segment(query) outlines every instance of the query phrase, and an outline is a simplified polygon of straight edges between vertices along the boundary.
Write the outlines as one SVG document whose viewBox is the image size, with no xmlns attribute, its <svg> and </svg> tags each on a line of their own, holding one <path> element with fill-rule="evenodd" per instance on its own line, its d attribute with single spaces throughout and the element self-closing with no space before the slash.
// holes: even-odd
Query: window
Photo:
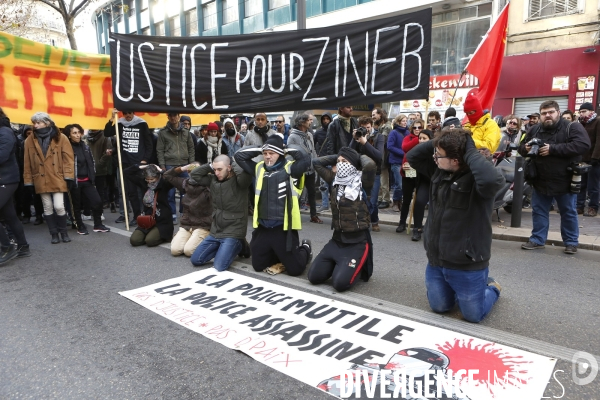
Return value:
<svg viewBox="0 0 600 400">
<path fill-rule="evenodd" d="M 160 22 L 154 24 L 155 30 L 155 35 L 158 36 L 165 36 L 164 23 L 163 21 Z"/>
<path fill-rule="evenodd" d="M 149 10 L 147 9 L 143 11 L 142 11 L 140 15 L 140 26 L 141 28 L 145 28 L 149 26 Z"/>
<path fill-rule="evenodd" d="M 177 37 L 181 36 L 181 32 L 180 19 L 179 15 L 178 15 L 169 19 L 170 32 L 171 36 L 177 36 Z"/>
<path fill-rule="evenodd" d="M 185 13 L 186 29 L 187 36 L 198 36 L 198 27 L 197 10 L 198 9 L 194 8 Z"/>
<path fill-rule="evenodd" d="M 289 5 L 290 4 L 289 0 L 269 0 L 269 10 L 274 10 L 274 9 Z"/>
<path fill-rule="evenodd" d="M 223 24 L 227 24 L 238 20 L 239 11 L 238 10 L 238 0 L 222 0 L 223 18 Z"/>
<path fill-rule="evenodd" d="M 185 12 L 194 8 L 195 10 L 197 4 L 196 0 L 183 0 L 183 8 Z"/>
<path fill-rule="evenodd" d="M 453 24 L 433 27 L 432 32 L 432 41 L 431 75 L 443 75 L 460 74 L 481 41 L 481 39 L 486 33 L 490 26 L 490 18 L 484 18 Z"/>
<path fill-rule="evenodd" d="M 245 17 L 249 17 L 258 14 L 262 13 L 262 0 L 244 0 L 245 2 Z"/>
<path fill-rule="evenodd" d="M 127 6 L 127 13 L 129 17 L 135 17 L 135 2 L 134 0 L 130 0 Z"/>
<path fill-rule="evenodd" d="M 212 1 L 203 5 L 203 14 L 204 30 L 212 29 L 217 27 L 217 17 L 216 2 Z"/>
<path fill-rule="evenodd" d="M 584 10 L 579 9 L 578 0 L 529 0 L 528 20 L 533 20 L 577 13 Z"/>
</svg>

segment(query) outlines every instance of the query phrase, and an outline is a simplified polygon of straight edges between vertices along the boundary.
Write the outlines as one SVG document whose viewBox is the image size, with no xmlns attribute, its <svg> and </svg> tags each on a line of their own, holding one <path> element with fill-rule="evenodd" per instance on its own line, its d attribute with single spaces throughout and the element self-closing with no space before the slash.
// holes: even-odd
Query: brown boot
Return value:
<svg viewBox="0 0 600 400">
<path fill-rule="evenodd" d="M 373 223 L 372 226 L 372 231 L 375 232 L 380 232 L 380 228 L 378 224 L 379 223 Z"/>
</svg>

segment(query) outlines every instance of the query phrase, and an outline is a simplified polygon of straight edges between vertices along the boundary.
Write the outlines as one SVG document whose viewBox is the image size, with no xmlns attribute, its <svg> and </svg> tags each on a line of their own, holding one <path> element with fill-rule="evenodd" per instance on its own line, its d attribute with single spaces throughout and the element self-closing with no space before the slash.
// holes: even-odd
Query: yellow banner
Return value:
<svg viewBox="0 0 600 400">
<path fill-rule="evenodd" d="M 84 53 L 38 43 L 0 31 L 0 105 L 13 123 L 30 124 L 32 115 L 37 112 L 47 112 L 60 128 L 76 122 L 86 129 L 103 129 L 110 117 L 113 104 L 110 58 L 106 55 Z M 167 119 L 166 114 L 135 112 L 153 128 L 165 126 Z M 192 116 L 192 125 L 206 124 L 219 119 L 219 114 L 204 114 Z"/>
</svg>

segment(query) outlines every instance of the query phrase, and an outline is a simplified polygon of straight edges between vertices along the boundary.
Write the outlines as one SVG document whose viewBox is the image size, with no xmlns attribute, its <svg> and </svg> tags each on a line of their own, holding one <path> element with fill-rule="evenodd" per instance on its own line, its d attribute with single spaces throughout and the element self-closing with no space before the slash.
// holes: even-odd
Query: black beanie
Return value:
<svg viewBox="0 0 600 400">
<path fill-rule="evenodd" d="M 359 153 L 355 150 L 349 147 L 342 147 L 338 153 L 338 157 L 341 156 L 344 158 L 358 170 L 362 170 L 362 166 L 360 161 L 360 157 Z"/>
<path fill-rule="evenodd" d="M 587 103 L 583 103 L 579 108 L 579 111 L 583 110 L 583 109 L 587 110 L 594 111 L 594 107 L 593 107 L 592 103 L 586 102 Z"/>
<path fill-rule="evenodd" d="M 284 149 L 283 151 L 284 145 L 283 140 L 280 135 L 274 134 L 270 136 L 269 136 L 267 140 L 264 142 L 263 148 L 262 146 L 262 151 L 268 150 L 273 151 L 281 155 L 284 155 Z"/>
</svg>

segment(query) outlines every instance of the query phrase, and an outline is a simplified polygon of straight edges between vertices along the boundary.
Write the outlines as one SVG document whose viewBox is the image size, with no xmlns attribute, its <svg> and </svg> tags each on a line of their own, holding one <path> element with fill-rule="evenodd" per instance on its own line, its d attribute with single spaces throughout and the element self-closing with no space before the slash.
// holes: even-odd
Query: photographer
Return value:
<svg viewBox="0 0 600 400">
<path fill-rule="evenodd" d="M 579 231 L 578 220 L 576 208 L 577 185 L 575 187 L 576 192 L 572 191 L 573 187 L 571 183 L 573 175 L 571 164 L 581 160 L 581 156 L 590 149 L 590 140 L 583 126 L 578 123 L 573 123 L 561 118 L 559 107 L 555 101 L 550 100 L 542 103 L 540 107 L 541 123 L 530 130 L 519 148 L 519 152 L 522 156 L 531 158 L 530 164 L 533 168 L 525 168 L 526 178 L 533 187 L 532 202 L 532 210 L 533 228 L 529 241 L 521 246 L 524 250 L 544 249 L 549 227 L 549 213 L 553 198 L 557 202 L 561 218 L 561 232 L 566 254 L 573 254 L 577 251 Z"/>
<path fill-rule="evenodd" d="M 378 195 L 381 183 L 381 168 L 384 151 L 385 141 L 385 137 L 377 131 L 373 131 L 373 122 L 372 118 L 365 116 L 361 116 L 358 120 L 359 128 L 353 131 L 353 138 L 349 147 L 355 150 L 362 155 L 366 155 L 374 161 L 377 167 L 375 176 L 369 199 L 370 205 L 369 209 L 371 218 L 372 231 L 379 232 L 380 230 L 378 223 Z"/>
</svg>

